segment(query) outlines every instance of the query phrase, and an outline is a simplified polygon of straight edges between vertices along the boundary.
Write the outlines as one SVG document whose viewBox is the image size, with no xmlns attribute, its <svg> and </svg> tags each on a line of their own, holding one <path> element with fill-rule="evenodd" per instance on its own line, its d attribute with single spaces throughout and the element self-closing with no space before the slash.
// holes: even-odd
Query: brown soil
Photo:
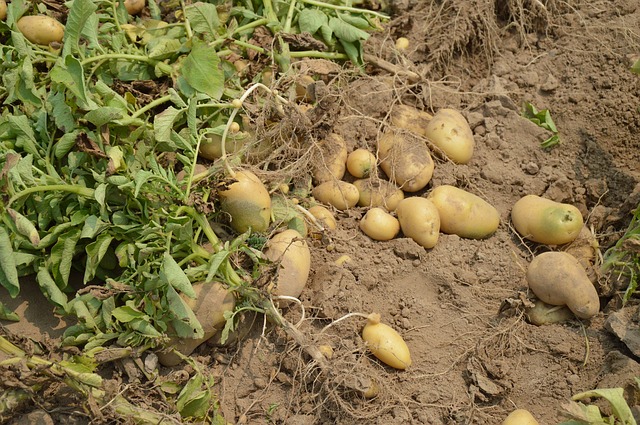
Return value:
<svg viewBox="0 0 640 425">
<path fill-rule="evenodd" d="M 481 195 L 502 213 L 499 230 L 487 240 L 470 240 L 443 234 L 433 250 L 426 250 L 407 238 L 377 243 L 361 233 L 357 225 L 365 210 L 357 208 L 337 214 L 339 228 L 312 242 L 312 274 L 301 298 L 307 314 L 298 328 L 316 343 L 333 346 L 330 373 L 321 375 L 309 357 L 280 331 L 259 321 L 239 344 L 223 348 L 201 347 L 195 354 L 217 377 L 220 407 L 227 421 L 243 423 L 322 424 L 498 424 L 515 407 L 529 409 L 541 424 L 559 423 L 558 409 L 575 393 L 601 386 L 626 386 L 638 371 L 637 358 L 603 326 L 609 313 L 619 307 L 621 286 L 605 275 L 599 278 L 603 309 L 594 319 L 540 327 L 527 323 L 519 307 L 530 298 L 523 271 L 533 254 L 549 248 L 521 241 L 510 226 L 510 207 L 524 194 L 534 194 L 575 205 L 583 212 L 604 250 L 622 234 L 639 199 L 637 185 L 640 180 L 640 79 L 628 70 L 640 51 L 640 7 L 635 0 L 612 2 L 447 1 L 429 6 L 430 2 L 403 0 L 394 2 L 394 17 L 390 24 L 367 45 L 368 52 L 397 66 L 398 74 L 373 66 L 346 89 L 343 78 L 326 77 L 331 109 L 321 124 L 342 135 L 351 149 L 359 147 L 374 149 L 377 136 L 386 124 L 393 103 L 409 104 L 430 111 L 449 106 L 463 111 L 475 132 L 476 152 L 467 166 L 438 161 L 430 187 L 449 183 Z M 406 372 L 390 369 L 369 356 L 359 336 L 364 320 L 353 316 L 320 333 L 322 327 L 350 312 L 377 312 L 406 339 L 414 363 Z M 524 101 L 551 111 L 563 143 L 545 151 L 539 144 L 551 134 L 520 116 Z M 411 41 L 408 52 L 397 52 L 393 41 L 403 35 Z M 360 393 L 374 382 L 379 386 L 379 395 L 370 400 Z M 294 324 L 300 319 L 300 309 L 291 307 L 284 316 Z M 24 334 L 26 321 L 6 326 L 9 331 Z M 420 81 L 408 81 L 406 70 L 420 75 Z M 346 254 L 351 259 L 339 267 L 334 261 Z"/>
</svg>

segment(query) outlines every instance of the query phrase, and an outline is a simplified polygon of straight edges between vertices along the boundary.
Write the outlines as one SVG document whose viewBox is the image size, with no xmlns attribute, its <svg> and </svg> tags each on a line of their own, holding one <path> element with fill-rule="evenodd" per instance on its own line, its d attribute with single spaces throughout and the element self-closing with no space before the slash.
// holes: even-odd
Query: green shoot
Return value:
<svg viewBox="0 0 640 425">
<path fill-rule="evenodd" d="M 525 108 L 523 112 L 523 116 L 540 127 L 545 129 L 553 133 L 552 136 L 541 142 L 541 148 L 551 148 L 561 143 L 558 131 L 554 122 L 548 109 L 538 110 L 534 105 L 529 102 L 525 102 Z"/>
</svg>

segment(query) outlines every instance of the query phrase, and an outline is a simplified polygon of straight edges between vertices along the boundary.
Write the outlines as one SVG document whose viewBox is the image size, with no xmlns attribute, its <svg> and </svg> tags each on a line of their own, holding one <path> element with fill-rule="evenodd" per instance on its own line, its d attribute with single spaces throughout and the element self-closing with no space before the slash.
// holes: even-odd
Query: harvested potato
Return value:
<svg viewBox="0 0 640 425">
<path fill-rule="evenodd" d="M 407 130 L 421 136 L 426 137 L 425 129 L 432 117 L 429 113 L 419 110 L 414 107 L 406 105 L 394 105 L 391 111 L 390 120 L 392 125 L 400 129 Z"/>
<path fill-rule="evenodd" d="M 526 410 L 522 409 L 516 409 L 509 414 L 502 423 L 502 425 L 539 425 L 538 421 L 534 418 L 532 414 Z"/>
<path fill-rule="evenodd" d="M 388 211 L 394 211 L 397 207 L 398 203 L 404 198 L 404 192 L 392 183 L 385 180 L 375 179 L 362 179 L 354 181 L 353 185 L 359 190 L 359 196 L 358 205 L 364 207 L 383 207 Z"/>
<path fill-rule="evenodd" d="M 528 195 L 515 202 L 511 212 L 511 219 L 515 229 L 521 236 L 532 241 L 544 244 L 557 245 L 568 243 L 576 239 L 584 225 L 582 215 L 578 209 L 572 205 L 560 203 L 534 195 Z"/>
<path fill-rule="evenodd" d="M 442 232 L 457 235 L 464 238 L 480 239 L 488 237 L 497 230 L 500 220 L 500 216 L 497 210 L 487 202 L 476 195 L 453 186 L 443 185 L 435 188 L 429 193 L 428 198 L 436 207 L 440 216 L 440 228 Z"/>
<path fill-rule="evenodd" d="M 469 162 L 473 154 L 475 144 L 472 131 L 466 119 L 458 111 L 451 109 L 440 109 L 428 123 L 424 130 L 427 138 L 447 157 L 457 164 L 465 164 Z"/>
<path fill-rule="evenodd" d="M 405 37 L 398 37 L 400 38 L 396 39 L 395 46 L 398 50 L 403 51 L 404 51 L 408 49 L 410 45 L 410 41 Z"/>
<path fill-rule="evenodd" d="M 313 197 L 320 202 L 331 205 L 340 210 L 344 210 L 355 207 L 359 199 L 359 193 L 357 188 L 353 184 L 338 180 L 333 180 L 331 181 L 327 181 L 313 188 L 312 193 Z"/>
<path fill-rule="evenodd" d="M 219 282 L 202 282 L 192 285 L 197 297 L 194 300 L 182 294 L 180 295 L 188 306 L 192 309 L 197 319 L 203 328 L 204 334 L 203 338 L 180 338 L 176 336 L 175 329 L 169 329 L 169 335 L 170 339 L 164 348 L 173 348 L 182 354 L 186 356 L 190 354 L 200 345 L 212 337 L 223 326 L 226 321 L 223 314 L 227 311 L 232 311 L 235 307 L 235 298 L 232 293 Z M 165 366 L 173 366 L 181 363 L 181 359 L 177 354 L 170 352 L 158 352 L 159 362 Z"/>
<path fill-rule="evenodd" d="M 433 248 L 439 239 L 440 219 L 438 211 L 434 204 L 428 199 L 420 197 L 410 197 L 400 201 L 396 209 L 396 213 L 400 223 L 401 229 L 405 236 L 409 237 L 417 243 L 427 249 Z"/>
<path fill-rule="evenodd" d="M 7 5 L 5 0 L 0 0 L 0 20 L 5 20 L 7 15 Z"/>
<path fill-rule="evenodd" d="M 134 15 L 138 14 L 142 11 L 145 6 L 146 1 L 144 0 L 124 0 L 124 4 L 125 8 L 130 15 Z"/>
<path fill-rule="evenodd" d="M 204 158 L 213 161 L 222 157 L 222 136 L 214 133 L 209 133 L 201 142 L 199 148 L 199 155 Z M 238 153 L 249 143 L 253 143 L 252 133 L 248 132 L 241 132 L 233 133 L 229 132 L 225 141 L 225 151 L 227 155 Z"/>
<path fill-rule="evenodd" d="M 371 174 L 371 172 L 377 165 L 377 160 L 374 154 L 365 149 L 360 148 L 355 150 L 348 155 L 346 165 L 348 170 L 351 175 L 359 179 L 367 177 Z"/>
<path fill-rule="evenodd" d="M 599 296 L 594 286 L 589 279 L 585 270 L 574 256 L 563 252 L 545 252 L 535 257 L 531 262 L 527 270 L 526 277 L 529 286 L 537 298 L 548 304 L 555 305 L 566 305 L 577 317 L 585 319 L 591 318 L 598 313 L 600 306 Z"/>
<path fill-rule="evenodd" d="M 305 286 L 309 275 L 311 264 L 311 259 L 309 247 L 304 239 L 296 230 L 288 229 L 273 236 L 267 243 L 264 251 L 265 257 L 274 262 L 278 263 L 277 276 L 275 285 L 271 288 L 276 295 L 282 296 L 299 297 Z"/>
<path fill-rule="evenodd" d="M 297 78 L 295 85 L 296 100 L 301 101 L 308 102 L 312 100 L 311 94 L 309 91 L 309 87 L 316 81 L 309 75 L 302 75 Z"/>
<path fill-rule="evenodd" d="M 533 307 L 529 307 L 525 309 L 525 314 L 529 322 L 535 325 L 539 326 L 565 322 L 574 318 L 574 314 L 566 306 L 550 305 L 540 300 L 536 300 Z"/>
<path fill-rule="evenodd" d="M 324 227 L 334 230 L 337 228 L 337 223 L 335 218 L 333 214 L 326 208 L 320 205 L 316 205 L 308 209 L 308 212 L 312 214 Z"/>
<path fill-rule="evenodd" d="M 268 228 L 271 216 L 271 199 L 265 186 L 256 175 L 249 171 L 237 171 L 235 177 L 236 181 L 229 185 L 227 189 L 219 192 L 221 200 L 221 209 L 230 215 L 231 219 L 231 227 L 239 233 L 243 233 L 250 229 L 259 232 L 263 232 Z"/>
<path fill-rule="evenodd" d="M 38 15 L 34 16 L 25 16 L 19 19 L 17 23 L 18 28 L 25 38 L 35 44 L 44 45 L 48 45 L 53 42 L 62 42 L 65 28 L 62 24 L 55 19 L 51 17 L 43 15 Z"/>
<path fill-rule="evenodd" d="M 428 148 L 424 142 L 411 134 L 403 134 L 391 131 L 384 134 L 378 141 L 378 150 L 380 161 L 380 166 L 392 182 L 398 185 L 403 191 L 410 192 L 415 192 L 420 190 L 428 184 L 433 174 L 434 168 L 434 163 L 430 155 Z"/>
<path fill-rule="evenodd" d="M 598 273 L 594 264 L 596 260 L 596 256 L 599 251 L 599 244 L 593 232 L 585 225 L 581 230 L 578 236 L 575 240 L 563 247 L 563 251 L 572 255 L 576 258 L 585 269 L 591 281 L 594 283 L 598 280 Z"/>
<path fill-rule="evenodd" d="M 393 216 L 380 208 L 371 208 L 360 221 L 359 227 L 366 235 L 375 240 L 382 241 L 392 240 L 400 231 L 400 225 L 398 220 Z"/>
<path fill-rule="evenodd" d="M 346 170 L 346 164 L 348 153 L 344 139 L 339 135 L 331 132 L 327 137 L 319 142 L 312 163 L 312 172 L 315 182 L 318 183 L 342 179 Z"/>
<path fill-rule="evenodd" d="M 386 364 L 397 369 L 403 370 L 407 368 L 411 365 L 411 359 L 408 347 L 399 333 L 389 326 L 380 322 L 380 314 L 370 314 L 362 333 L 362 337 L 370 351 L 380 360 Z"/>
</svg>

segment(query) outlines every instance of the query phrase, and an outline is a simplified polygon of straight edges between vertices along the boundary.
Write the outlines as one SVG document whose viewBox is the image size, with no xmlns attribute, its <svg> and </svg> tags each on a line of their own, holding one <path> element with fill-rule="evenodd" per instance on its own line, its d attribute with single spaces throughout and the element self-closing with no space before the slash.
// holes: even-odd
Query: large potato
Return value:
<svg viewBox="0 0 640 425">
<path fill-rule="evenodd" d="M 398 128 L 410 131 L 421 136 L 426 136 L 425 130 L 429 122 L 433 117 L 428 113 L 407 105 L 394 105 L 391 111 L 390 119 L 392 125 Z"/>
<path fill-rule="evenodd" d="M 527 195 L 516 202 L 512 208 L 511 217 L 514 227 L 521 236 L 535 242 L 552 245 L 558 245 L 568 243 L 576 239 L 583 226 L 583 217 L 579 210 L 572 205 L 560 203 L 534 195 Z"/>
<path fill-rule="evenodd" d="M 465 164 L 469 162 L 473 154 L 475 145 L 472 131 L 466 119 L 458 111 L 451 109 L 440 109 L 428 123 L 425 129 L 425 134 L 428 139 L 452 161 L 459 164 Z"/>
<path fill-rule="evenodd" d="M 312 189 L 312 196 L 320 202 L 331 205 L 340 210 L 344 210 L 355 207 L 359 199 L 359 193 L 357 188 L 353 184 L 338 180 L 332 180 L 320 184 Z"/>
<path fill-rule="evenodd" d="M 264 252 L 265 256 L 270 260 L 278 263 L 277 276 L 276 281 L 272 289 L 276 295 L 282 296 L 299 297 L 305 286 L 309 275 L 311 264 L 311 260 L 310 251 L 305 240 L 296 230 L 289 229 L 273 236 L 267 243 Z"/>
<path fill-rule="evenodd" d="M 409 237 L 417 243 L 427 249 L 432 248 L 436 245 L 439 237 L 440 223 L 440 219 L 438 211 L 434 204 L 428 199 L 420 197 L 410 197 L 400 201 L 396 209 L 396 213 L 400 223 L 401 229 L 405 236 Z"/>
<path fill-rule="evenodd" d="M 378 153 L 380 160 L 380 166 L 392 182 L 396 184 L 403 190 L 407 192 L 415 192 L 420 190 L 428 184 L 433 174 L 434 168 L 434 163 L 429 152 L 428 148 L 424 142 L 411 134 L 402 134 L 391 131 L 384 134 L 378 141 Z"/>
<path fill-rule="evenodd" d="M 263 232 L 268 228 L 271 216 L 271 199 L 265 186 L 256 175 L 249 171 L 236 171 L 235 176 L 236 181 L 229 185 L 227 189 L 219 192 L 222 210 L 230 215 L 231 219 L 231 227 L 239 233 L 243 233 L 250 229 L 259 232 Z"/>
<path fill-rule="evenodd" d="M 500 220 L 500 216 L 497 210 L 487 202 L 476 195 L 453 186 L 443 185 L 433 189 L 428 197 L 436 207 L 440 216 L 440 228 L 442 232 L 457 235 L 465 238 L 480 239 L 488 237 L 497 230 Z"/>
<path fill-rule="evenodd" d="M 526 277 L 529 286 L 537 298 L 548 304 L 555 305 L 566 305 L 577 317 L 585 319 L 591 318 L 599 312 L 600 303 L 597 291 L 589 279 L 585 270 L 576 258 L 564 252 L 546 252 L 535 257 L 531 262 L 527 270 Z"/>
<path fill-rule="evenodd" d="M 19 19 L 17 23 L 17 26 L 20 32 L 30 41 L 35 44 L 44 45 L 48 45 L 53 42 L 62 42 L 65 28 L 62 24 L 55 19 L 44 15 L 38 15 L 34 16 L 25 16 Z"/>
<path fill-rule="evenodd" d="M 191 354 L 198 346 L 212 337 L 223 326 L 226 321 L 223 314 L 227 311 L 233 311 L 235 304 L 235 298 L 233 294 L 219 282 L 211 282 L 205 283 L 201 282 L 193 285 L 196 296 L 195 300 L 182 294 L 180 295 L 188 306 L 192 309 L 197 319 L 203 328 L 204 334 L 203 338 L 180 338 L 176 336 L 175 329 L 169 329 L 169 335 L 170 339 L 164 348 L 173 348 L 185 356 Z M 173 366 L 181 363 L 181 358 L 176 354 L 172 352 L 159 352 L 158 357 L 161 364 L 165 366 Z"/>
<path fill-rule="evenodd" d="M 322 183 L 327 181 L 338 180 L 342 179 L 346 170 L 346 164 L 348 153 L 344 139 L 339 135 L 331 132 L 327 137 L 319 142 L 312 161 L 312 173 L 316 183 Z"/>
<path fill-rule="evenodd" d="M 353 185 L 359 190 L 359 196 L 358 205 L 364 207 L 383 207 L 390 211 L 394 211 L 397 207 L 398 203 L 404 198 L 404 192 L 389 181 L 377 179 L 361 179 L 354 181 Z"/>
</svg>

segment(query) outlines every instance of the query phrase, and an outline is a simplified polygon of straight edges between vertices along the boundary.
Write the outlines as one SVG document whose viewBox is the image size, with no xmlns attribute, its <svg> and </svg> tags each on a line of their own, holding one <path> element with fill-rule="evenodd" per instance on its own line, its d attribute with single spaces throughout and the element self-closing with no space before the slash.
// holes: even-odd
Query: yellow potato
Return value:
<svg viewBox="0 0 640 425">
<path fill-rule="evenodd" d="M 390 214 L 380 208 L 371 208 L 361 220 L 359 226 L 360 228 L 366 235 L 375 240 L 382 241 L 392 240 L 400 231 L 400 225 L 398 220 Z"/>
<path fill-rule="evenodd" d="M 392 182 L 398 185 L 403 191 L 410 192 L 415 192 L 424 188 L 430 182 L 434 169 L 434 163 L 429 152 L 428 148 L 424 142 L 411 134 L 404 134 L 393 132 L 387 132 L 378 140 L 378 153 L 380 160 L 380 166 Z"/>
<path fill-rule="evenodd" d="M 351 175 L 359 179 L 367 177 L 371 174 L 371 172 L 377 165 L 377 160 L 374 154 L 365 149 L 359 148 L 350 153 L 347 158 L 347 164 L 346 162 L 347 169 Z"/>
<path fill-rule="evenodd" d="M 346 170 L 346 164 L 348 153 L 344 139 L 339 135 L 331 132 L 327 137 L 319 142 L 317 146 L 318 148 L 314 155 L 312 162 L 312 172 L 314 179 L 317 183 L 322 183 L 327 181 L 338 180 L 342 179 Z"/>
<path fill-rule="evenodd" d="M 264 253 L 267 258 L 272 261 L 278 263 L 277 276 L 273 291 L 277 295 L 295 297 L 299 297 L 305 286 L 309 275 L 311 264 L 311 259 L 309 247 L 304 239 L 296 230 L 289 229 L 275 235 L 267 242 Z"/>
<path fill-rule="evenodd" d="M 380 314 L 371 314 L 362 332 L 362 337 L 370 351 L 380 360 L 386 364 L 397 369 L 403 370 L 407 368 L 411 365 L 411 359 L 408 347 L 399 333 L 389 326 L 380 322 Z"/>
<path fill-rule="evenodd" d="M 440 219 L 436 206 L 429 200 L 421 197 L 410 197 L 399 202 L 396 212 L 403 234 L 412 239 L 417 243 L 427 249 L 433 248 L 439 239 Z"/>
<path fill-rule="evenodd" d="M 385 180 L 373 179 L 362 179 L 352 182 L 359 192 L 359 196 L 358 205 L 364 207 L 383 207 L 388 211 L 394 211 L 397 207 L 398 203 L 404 198 L 404 192 L 397 187 L 392 183 Z"/>
<path fill-rule="evenodd" d="M 359 193 L 357 188 L 353 184 L 338 180 L 333 180 L 322 183 L 312 189 L 312 196 L 320 202 L 331 205 L 340 210 L 344 210 L 355 207 L 359 199 Z"/>
<path fill-rule="evenodd" d="M 425 128 L 426 130 L 427 125 L 432 118 L 432 115 L 408 105 L 395 105 L 392 109 L 390 117 L 392 126 L 405 130 L 407 130 L 421 136 L 426 137 Z"/>
<path fill-rule="evenodd" d="M 271 216 L 271 199 L 265 186 L 256 175 L 249 171 L 237 171 L 235 177 L 236 181 L 229 185 L 227 189 L 219 192 L 221 200 L 221 209 L 230 215 L 231 219 L 231 227 L 239 233 L 243 233 L 250 229 L 257 232 L 263 232 L 268 228 Z"/>
<path fill-rule="evenodd" d="M 457 235 L 464 238 L 480 239 L 488 237 L 497 230 L 500 220 L 500 215 L 494 207 L 481 198 L 467 191 L 448 185 L 443 185 L 435 188 L 430 192 L 428 198 L 436 207 L 440 216 L 440 228 L 442 232 Z"/>
<path fill-rule="evenodd" d="M 201 142 L 199 148 L 199 155 L 204 158 L 213 161 L 222 157 L 222 136 L 217 134 L 209 133 Z M 241 151 L 247 144 L 253 142 L 252 134 L 248 132 L 240 132 L 233 134 L 229 132 L 225 141 L 225 153 L 228 155 L 234 154 Z"/>
<path fill-rule="evenodd" d="M 302 75 L 297 78 L 295 85 L 296 100 L 304 102 L 308 102 L 311 100 L 311 96 L 309 92 L 309 86 L 316 81 L 309 75 Z"/>
<path fill-rule="evenodd" d="M 536 300 L 533 307 L 529 307 L 525 309 L 525 314 L 528 321 L 533 324 L 539 326 L 565 322 L 566 321 L 574 319 L 574 314 L 565 306 L 551 305 L 547 304 L 540 300 Z"/>
<path fill-rule="evenodd" d="M 0 20 L 5 20 L 7 15 L 7 5 L 5 0 L 0 0 Z"/>
<path fill-rule="evenodd" d="M 522 409 L 516 409 L 509 414 L 502 423 L 502 425 L 539 425 L 538 421 L 531 415 L 531 413 L 526 410 Z"/>
<path fill-rule="evenodd" d="M 400 38 L 396 39 L 395 45 L 398 50 L 403 51 L 407 50 L 408 49 L 410 45 L 410 41 L 405 37 L 398 37 Z"/>
<path fill-rule="evenodd" d="M 511 219 L 515 229 L 521 236 L 532 241 L 544 244 L 557 245 L 568 243 L 576 239 L 584 225 L 582 215 L 578 209 L 572 205 L 560 203 L 534 195 L 528 195 L 515 202 L 511 212 Z"/>
<path fill-rule="evenodd" d="M 35 16 L 25 16 L 19 19 L 17 23 L 17 27 L 24 36 L 26 38 L 33 43 L 46 46 L 53 42 L 62 42 L 65 28 L 62 24 L 55 19 L 44 15 L 37 15 Z"/>
<path fill-rule="evenodd" d="M 566 305 L 577 317 L 585 319 L 591 318 L 599 312 L 600 304 L 598 293 L 589 279 L 585 270 L 576 258 L 564 252 L 545 252 L 535 257 L 531 262 L 527 270 L 526 277 L 529 287 L 538 299 L 548 304 L 555 305 Z"/>
<path fill-rule="evenodd" d="M 316 205 L 308 209 L 308 212 L 312 214 L 324 227 L 334 230 L 337 228 L 337 223 L 335 218 L 333 214 L 326 208 L 320 205 Z"/>
<path fill-rule="evenodd" d="M 129 14 L 134 15 L 140 13 L 145 6 L 145 0 L 125 0 L 124 3 L 125 8 Z"/>
<path fill-rule="evenodd" d="M 432 143 L 450 159 L 457 164 L 465 164 L 469 162 L 473 154 L 475 144 L 472 131 L 467 121 L 458 111 L 451 109 L 440 109 L 429 122 L 425 128 L 425 134 L 428 139 Z"/>
</svg>

